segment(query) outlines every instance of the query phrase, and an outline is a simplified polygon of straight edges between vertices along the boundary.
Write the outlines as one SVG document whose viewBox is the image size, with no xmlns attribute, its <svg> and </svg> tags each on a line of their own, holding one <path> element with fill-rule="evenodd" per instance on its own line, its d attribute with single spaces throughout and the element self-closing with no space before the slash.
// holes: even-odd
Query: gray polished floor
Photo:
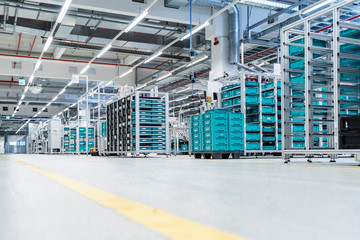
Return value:
<svg viewBox="0 0 360 240">
<path fill-rule="evenodd" d="M 130 158 L 41 155 L 8 155 L 8 156 L 77 180 L 128 199 L 148 205 L 201 224 L 253 240 L 267 240 L 271 239 L 302 240 L 360 239 L 360 169 L 353 160 L 342 160 L 335 164 L 321 163 L 306 164 L 300 160 L 296 163 L 283 164 L 281 160 L 271 159 L 252 159 L 221 161 L 211 161 L 195 160 L 186 156 L 168 157 Z M 0 240 L 79 239 L 89 240 L 118 239 L 167 239 L 161 235 L 125 218 L 111 209 L 105 208 L 20 164 L 0 156 Z"/>
</svg>

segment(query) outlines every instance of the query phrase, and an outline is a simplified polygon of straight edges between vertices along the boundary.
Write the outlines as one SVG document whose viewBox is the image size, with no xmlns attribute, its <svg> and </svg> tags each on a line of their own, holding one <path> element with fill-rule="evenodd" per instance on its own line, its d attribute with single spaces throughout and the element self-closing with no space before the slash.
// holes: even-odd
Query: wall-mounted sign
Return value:
<svg viewBox="0 0 360 240">
<path fill-rule="evenodd" d="M 25 85 L 26 84 L 26 80 L 23 78 L 19 78 L 19 85 Z"/>
</svg>

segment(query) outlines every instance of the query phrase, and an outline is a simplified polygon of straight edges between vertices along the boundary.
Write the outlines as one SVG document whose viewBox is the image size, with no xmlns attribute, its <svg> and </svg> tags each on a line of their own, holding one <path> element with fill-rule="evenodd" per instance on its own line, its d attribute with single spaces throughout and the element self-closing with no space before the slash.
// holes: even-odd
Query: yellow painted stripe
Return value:
<svg viewBox="0 0 360 240">
<path fill-rule="evenodd" d="M 2 156 L 8 159 L 27 167 L 32 170 L 56 182 L 93 201 L 101 205 L 112 209 L 124 216 L 170 239 L 181 240 L 245 240 L 245 238 L 240 237 L 197 223 L 185 219 L 171 214 L 127 199 L 116 195 L 91 186 L 73 179 L 61 175 L 19 160 L 5 156 Z"/>
</svg>

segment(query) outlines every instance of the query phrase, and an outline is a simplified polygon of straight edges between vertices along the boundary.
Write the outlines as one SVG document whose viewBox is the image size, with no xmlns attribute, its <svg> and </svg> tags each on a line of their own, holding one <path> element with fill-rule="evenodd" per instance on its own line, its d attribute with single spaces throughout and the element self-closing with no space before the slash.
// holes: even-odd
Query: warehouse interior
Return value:
<svg viewBox="0 0 360 240">
<path fill-rule="evenodd" d="M 359 239 L 360 159 L 360 0 L 198 0 L 0 0 L 0 240 L 84 239 L 268 240 L 273 239 L 301 240 L 306 239 Z"/>
</svg>

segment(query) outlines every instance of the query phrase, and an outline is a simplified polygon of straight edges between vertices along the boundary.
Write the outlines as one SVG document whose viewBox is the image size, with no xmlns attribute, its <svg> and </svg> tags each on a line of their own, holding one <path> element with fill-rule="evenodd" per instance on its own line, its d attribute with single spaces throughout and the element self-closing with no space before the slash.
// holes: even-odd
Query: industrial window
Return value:
<svg viewBox="0 0 360 240">
<path fill-rule="evenodd" d="M 3 107 L 3 111 L 8 111 L 8 107 Z"/>
<path fill-rule="evenodd" d="M 32 108 L 34 109 L 31 111 L 36 112 L 39 110 L 37 108 Z"/>
<path fill-rule="evenodd" d="M 48 111 L 47 107 L 43 112 L 48 112 Z"/>
</svg>

